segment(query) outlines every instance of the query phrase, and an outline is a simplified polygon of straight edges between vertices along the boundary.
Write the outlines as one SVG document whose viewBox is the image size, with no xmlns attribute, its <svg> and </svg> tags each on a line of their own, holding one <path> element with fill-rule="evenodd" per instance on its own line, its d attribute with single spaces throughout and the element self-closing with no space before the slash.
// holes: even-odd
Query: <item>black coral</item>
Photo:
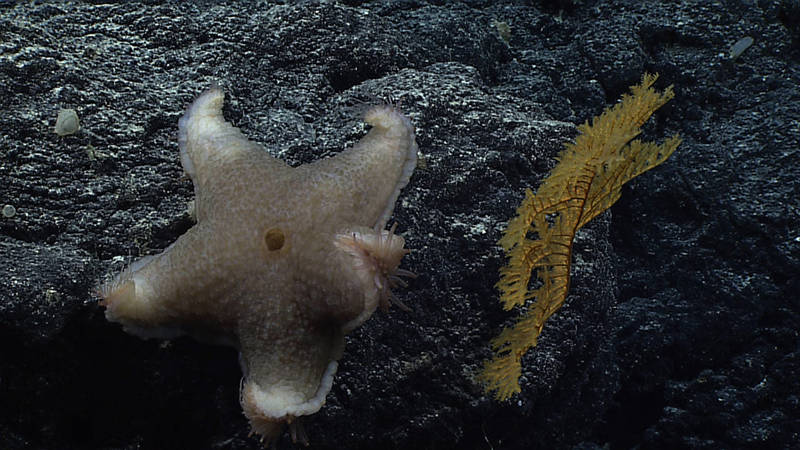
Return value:
<svg viewBox="0 0 800 450">
<path fill-rule="evenodd" d="M 520 391 L 521 358 L 536 343 L 546 320 L 563 305 L 569 288 L 573 239 L 578 229 L 609 207 L 620 197 L 623 184 L 666 160 L 681 142 L 677 134 L 659 145 L 634 139 L 651 114 L 674 96 L 671 86 L 661 94 L 651 88 L 658 76 L 645 74 L 640 84 L 632 87 L 630 95 L 624 95 L 619 103 L 578 128 L 581 134 L 560 153 L 558 164 L 543 182 L 535 195 L 528 188 L 523 201 L 499 242 L 508 257 L 508 264 L 500 270 L 501 277 L 496 286 L 501 293 L 500 299 L 506 311 L 518 305 L 528 308 L 513 327 L 504 329 L 491 343 L 497 355 L 486 364 L 480 377 L 488 391 L 496 391 L 496 398 L 503 400 Z M 528 289 L 534 269 L 540 282 L 535 290 Z"/>
</svg>

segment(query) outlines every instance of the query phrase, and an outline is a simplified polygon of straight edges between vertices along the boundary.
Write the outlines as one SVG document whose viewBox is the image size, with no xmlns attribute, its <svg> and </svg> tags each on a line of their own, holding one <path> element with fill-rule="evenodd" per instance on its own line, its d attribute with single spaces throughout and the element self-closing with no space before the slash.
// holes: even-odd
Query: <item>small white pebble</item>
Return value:
<svg viewBox="0 0 800 450">
<path fill-rule="evenodd" d="M 60 136 L 70 135 L 75 133 L 79 130 L 80 126 L 78 115 L 74 109 L 60 109 L 55 125 L 54 132 Z"/>
<path fill-rule="evenodd" d="M 754 40 L 751 36 L 747 36 L 742 38 L 732 45 L 729 51 L 729 58 L 734 59 L 738 58 L 743 52 L 753 44 Z"/>
<path fill-rule="evenodd" d="M 2 216 L 5 218 L 11 218 L 15 216 L 16 212 L 16 210 L 14 206 L 6 204 L 2 209 Z"/>
</svg>

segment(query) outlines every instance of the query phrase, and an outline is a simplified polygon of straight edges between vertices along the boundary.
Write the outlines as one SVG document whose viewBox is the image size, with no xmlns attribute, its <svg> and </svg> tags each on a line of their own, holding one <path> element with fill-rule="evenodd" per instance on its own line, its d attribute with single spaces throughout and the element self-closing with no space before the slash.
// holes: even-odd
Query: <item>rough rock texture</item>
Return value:
<svg viewBox="0 0 800 450">
<path fill-rule="evenodd" d="M 215 80 L 227 88 L 226 118 L 292 166 L 334 154 L 366 133 L 359 116 L 367 104 L 396 98 L 415 123 L 427 166 L 416 171 L 393 216 L 413 253 L 405 267 L 421 274 L 400 296 L 414 311 L 378 314 L 351 336 L 327 405 L 305 423 L 313 448 L 601 448 L 788 448 L 800 440 L 800 284 L 799 143 L 800 139 L 800 7 L 796 1 L 717 2 L 599 1 L 387 1 L 285 2 L 62 4 L 0 2 L 0 205 L 13 205 L 17 213 L 0 222 L 0 448 L 206 448 L 229 449 L 257 448 L 238 405 L 239 368 L 235 351 L 182 338 L 166 342 L 138 340 L 106 322 L 91 293 L 98 280 L 138 256 L 158 252 L 191 226 L 192 184 L 182 175 L 175 136 L 185 105 Z M 547 324 L 538 347 L 524 359 L 523 393 L 508 403 L 494 403 L 474 382 L 474 374 L 489 353 L 488 342 L 512 316 L 501 311 L 493 286 L 503 257 L 494 243 L 524 192 L 545 177 L 563 141 L 574 136 L 574 127 L 615 101 L 644 71 L 659 72 L 661 87 L 674 83 L 677 96 L 646 126 L 646 139 L 659 139 L 679 131 L 685 140 L 670 160 L 627 185 L 618 204 L 578 234 L 569 302 Z M 60 108 L 76 109 L 82 129 L 61 138 L 52 131 Z M 729 47 L 746 35 L 756 42 L 734 61 L 728 57 Z M 510 41 L 502 40 L 492 20 L 511 24 Z"/>
</svg>

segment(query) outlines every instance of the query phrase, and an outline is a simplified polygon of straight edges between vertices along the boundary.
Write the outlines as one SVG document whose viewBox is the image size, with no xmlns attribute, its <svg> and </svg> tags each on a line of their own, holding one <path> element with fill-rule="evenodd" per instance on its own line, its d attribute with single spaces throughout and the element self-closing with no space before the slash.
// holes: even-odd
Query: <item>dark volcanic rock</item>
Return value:
<svg viewBox="0 0 800 450">
<path fill-rule="evenodd" d="M 421 276 L 398 294 L 413 312 L 379 313 L 350 336 L 327 406 L 304 421 L 314 448 L 692 448 L 789 448 L 800 440 L 800 298 L 800 227 L 799 180 L 800 54 L 796 1 L 765 2 L 485 1 L 381 1 L 238 2 L 0 3 L 0 207 L 11 204 L 17 212 L 0 223 L 0 448 L 206 448 L 229 449 L 257 448 L 238 405 L 239 370 L 236 351 L 183 339 L 144 342 L 107 323 L 92 294 L 98 281 L 136 257 L 160 252 L 193 224 L 186 208 L 194 193 L 180 166 L 175 131 L 186 104 L 215 81 L 226 89 L 225 117 L 273 154 L 296 166 L 340 151 L 366 132 L 359 116 L 366 104 L 398 99 L 415 124 L 426 165 L 416 171 L 393 214 L 412 251 L 404 265 Z M 678 131 L 685 141 L 668 162 L 628 184 L 619 203 L 577 234 L 568 302 L 547 324 L 539 345 L 524 358 L 522 393 L 503 404 L 489 399 L 473 379 L 489 353 L 488 342 L 514 316 L 501 310 L 494 287 L 503 258 L 495 243 L 527 187 L 535 188 L 553 165 L 563 142 L 575 136 L 574 127 L 616 101 L 645 71 L 660 72 L 659 89 L 673 83 L 677 96 L 646 125 L 644 139 L 659 140 Z M 76 109 L 82 130 L 61 138 L 52 131 L 59 108 Z M 729 57 L 730 46 L 746 35 L 755 43 L 735 60 Z M 507 43 L 492 21 L 511 25 Z M 293 447 L 286 437 L 278 447 Z"/>
</svg>

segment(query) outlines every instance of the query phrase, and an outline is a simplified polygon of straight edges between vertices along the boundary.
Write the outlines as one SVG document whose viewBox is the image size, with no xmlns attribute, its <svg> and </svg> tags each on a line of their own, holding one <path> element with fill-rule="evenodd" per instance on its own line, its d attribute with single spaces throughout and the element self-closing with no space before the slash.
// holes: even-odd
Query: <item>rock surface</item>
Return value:
<svg viewBox="0 0 800 450">
<path fill-rule="evenodd" d="M 175 135 L 185 105 L 214 81 L 227 90 L 226 117 L 274 155 L 296 165 L 335 154 L 366 133 L 359 116 L 366 105 L 394 98 L 414 122 L 427 167 L 416 170 L 393 215 L 412 250 L 405 267 L 421 275 L 398 295 L 413 311 L 378 314 L 351 335 L 326 407 L 305 422 L 312 448 L 631 448 L 787 448 L 800 440 L 800 280 L 799 148 L 800 6 L 791 1 L 747 3 L 587 1 L 385 1 L 236 2 L 55 4 L 0 2 L 0 206 L 12 205 L 17 213 L 0 219 L 0 413 L 0 448 L 198 448 L 234 449 L 257 448 L 238 405 L 239 368 L 235 351 L 182 338 L 166 342 L 138 340 L 105 320 L 91 293 L 98 281 L 136 257 L 160 251 L 191 226 L 192 185 L 182 174 Z M 614 101 L 646 71 L 660 73 L 659 87 L 674 84 L 677 97 L 658 112 L 644 130 L 651 141 L 679 132 L 685 140 L 668 162 L 628 184 L 619 203 L 577 235 L 570 299 L 547 324 L 538 347 L 524 358 L 523 393 L 506 404 L 492 401 L 473 380 L 488 352 L 488 342 L 513 316 L 502 311 L 493 288 L 503 257 L 495 243 L 527 187 L 536 188 L 575 127 Z M 76 109 L 82 129 L 63 138 L 52 132 L 59 109 Z M 755 43 L 733 61 L 729 47 L 746 35 Z M 492 21 L 511 25 L 507 43 Z"/>
</svg>

